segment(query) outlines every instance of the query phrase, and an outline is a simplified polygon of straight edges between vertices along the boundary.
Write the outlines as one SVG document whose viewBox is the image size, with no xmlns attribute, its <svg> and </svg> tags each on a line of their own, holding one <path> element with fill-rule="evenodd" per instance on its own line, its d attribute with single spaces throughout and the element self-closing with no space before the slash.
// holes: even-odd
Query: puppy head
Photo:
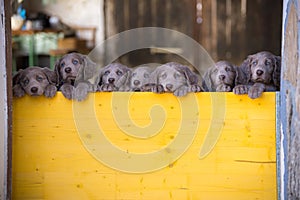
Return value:
<svg viewBox="0 0 300 200">
<path fill-rule="evenodd" d="M 242 65 L 246 72 L 247 78 L 248 81 L 264 83 L 265 84 L 274 84 L 275 86 L 279 86 L 280 84 L 280 67 L 281 69 L 280 57 L 276 56 L 269 52 L 263 51 L 264 52 L 259 52 L 255 54 L 251 55 L 246 59 Z"/>
<path fill-rule="evenodd" d="M 14 88 L 18 87 L 25 91 L 28 95 L 34 96 L 38 96 L 43 95 L 46 87 L 50 84 L 56 84 L 56 73 L 47 68 L 33 67 L 29 67 L 24 70 L 20 70 L 13 78 L 13 84 Z"/>
<path fill-rule="evenodd" d="M 60 83 L 69 83 L 73 85 L 74 85 L 75 80 L 78 75 L 80 68 L 85 65 L 86 56 L 83 55 L 78 53 L 70 53 L 65 55 L 56 62 L 55 67 L 55 71 L 59 80 L 57 81 Z"/>
<path fill-rule="evenodd" d="M 215 91 L 217 86 L 221 85 L 222 84 L 227 85 L 233 87 L 235 83 L 236 71 L 236 67 L 227 61 L 218 61 L 214 66 L 209 68 L 205 74 L 204 77 L 203 83 L 203 87 L 205 91 Z"/>
<path fill-rule="evenodd" d="M 186 86 L 195 84 L 199 81 L 196 75 L 192 73 L 190 69 L 186 66 L 171 62 L 172 63 L 167 63 L 157 68 L 153 73 L 157 80 L 156 83 L 162 85 L 165 91 L 173 92 L 180 87 L 184 85 L 186 85 Z"/>
<path fill-rule="evenodd" d="M 140 91 L 143 85 L 150 83 L 150 79 L 153 68 L 146 66 L 139 66 L 134 69 L 131 75 L 130 86 L 131 90 L 136 91 Z"/>
<path fill-rule="evenodd" d="M 129 73 L 132 71 L 128 67 L 119 63 L 111 63 L 103 68 L 101 74 L 101 78 L 100 83 L 103 84 L 111 84 L 116 86 L 119 87 L 123 84 L 126 84 L 128 77 L 129 79 Z"/>
</svg>

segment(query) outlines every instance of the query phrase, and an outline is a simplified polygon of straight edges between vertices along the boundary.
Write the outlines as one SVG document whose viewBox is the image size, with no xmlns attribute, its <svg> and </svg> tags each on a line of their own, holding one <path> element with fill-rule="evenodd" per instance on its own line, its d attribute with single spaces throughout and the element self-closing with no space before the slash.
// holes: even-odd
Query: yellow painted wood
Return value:
<svg viewBox="0 0 300 200">
<path fill-rule="evenodd" d="M 262 97 L 255 100 L 249 99 L 246 95 L 238 96 L 231 93 L 204 93 L 190 94 L 186 97 L 177 98 L 170 94 L 134 93 L 130 97 L 129 93 L 102 93 L 90 94 L 88 100 L 83 102 L 74 102 L 66 99 L 59 93 L 52 100 L 44 97 L 31 97 L 27 96 L 13 101 L 13 199 L 106 199 L 165 199 L 202 199 L 206 200 L 221 199 L 276 199 L 276 178 L 275 93 L 264 93 Z M 184 123 L 193 128 L 196 122 L 197 128 L 194 140 L 185 153 L 177 160 L 159 170 L 146 173 L 128 173 L 113 169 L 97 160 L 93 153 L 84 146 L 84 140 L 96 140 L 97 134 L 93 124 L 94 120 L 111 143 L 128 153 L 146 154 L 165 148 L 179 136 L 178 130 Z M 221 131 L 215 145 L 204 158 L 199 158 L 200 151 L 209 136 L 208 132 L 212 122 L 221 124 Z M 162 124 L 162 127 L 151 127 L 160 130 L 150 138 L 143 139 L 125 134 L 124 131 L 134 131 L 138 128 L 149 126 L 153 123 Z M 215 121 L 213 110 L 224 103 L 225 106 L 224 121 Z M 189 115 L 183 119 L 181 107 L 185 107 L 188 102 Z M 214 105 L 213 100 L 220 97 L 225 99 L 220 105 Z M 77 130 L 84 123 L 89 131 L 83 132 Z M 84 110 L 92 105 L 93 115 L 87 114 Z M 166 149 L 166 156 L 172 155 L 174 148 Z M 103 148 L 111 157 L 116 155 L 107 148 Z M 96 150 L 100 141 L 94 141 Z M 192 134 L 194 130 L 190 129 L 186 134 Z M 195 99 L 197 106 L 191 104 Z M 141 166 L 146 163 L 134 163 Z M 123 112 L 124 105 L 127 113 Z"/>
</svg>

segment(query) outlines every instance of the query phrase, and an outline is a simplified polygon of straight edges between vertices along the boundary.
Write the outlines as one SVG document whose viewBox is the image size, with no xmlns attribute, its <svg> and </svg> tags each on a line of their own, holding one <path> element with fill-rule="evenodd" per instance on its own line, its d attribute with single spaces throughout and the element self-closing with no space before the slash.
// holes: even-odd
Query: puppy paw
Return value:
<svg viewBox="0 0 300 200">
<path fill-rule="evenodd" d="M 56 86 L 49 84 L 51 85 L 46 86 L 44 93 L 45 97 L 50 98 L 54 97 L 56 94 L 57 90 Z"/>
<path fill-rule="evenodd" d="M 249 90 L 248 95 L 251 99 L 255 99 L 260 97 L 264 91 L 264 87 L 261 85 L 253 85 Z"/>
<path fill-rule="evenodd" d="M 232 90 L 230 86 L 223 84 L 219 85 L 218 85 L 216 89 L 216 92 L 231 92 L 231 90 Z"/>
<path fill-rule="evenodd" d="M 156 86 L 152 88 L 152 92 L 157 93 L 164 93 L 165 91 L 163 86 L 159 84 L 158 85 L 154 85 Z"/>
<path fill-rule="evenodd" d="M 148 83 L 150 84 L 146 84 L 142 86 L 141 85 L 141 90 L 139 91 L 146 92 L 152 92 L 156 86 L 156 84 Z"/>
<path fill-rule="evenodd" d="M 63 84 L 65 85 L 62 85 L 60 89 L 62 93 L 65 97 L 66 98 L 70 100 L 71 100 L 73 96 L 74 88 L 72 85 L 68 84 Z"/>
<path fill-rule="evenodd" d="M 25 94 L 25 92 L 20 85 L 15 85 L 13 88 L 13 96 L 19 98 L 24 96 Z"/>
<path fill-rule="evenodd" d="M 118 88 L 112 84 L 104 84 L 100 86 L 100 91 L 107 92 L 118 91 Z"/>
<path fill-rule="evenodd" d="M 188 89 L 186 88 L 180 88 L 176 90 L 175 90 L 173 94 L 178 97 L 184 96 L 187 95 L 188 91 Z"/>
<path fill-rule="evenodd" d="M 74 99 L 78 101 L 84 101 L 82 100 L 86 99 L 87 95 L 88 95 L 89 85 L 86 83 L 79 83 L 75 89 L 74 90 Z"/>
<path fill-rule="evenodd" d="M 201 86 L 197 84 L 193 85 L 191 85 L 190 88 L 190 92 L 201 92 L 202 90 Z"/>
<path fill-rule="evenodd" d="M 248 94 L 249 88 L 245 85 L 239 85 L 233 88 L 233 93 L 238 95 L 247 94 Z"/>
</svg>

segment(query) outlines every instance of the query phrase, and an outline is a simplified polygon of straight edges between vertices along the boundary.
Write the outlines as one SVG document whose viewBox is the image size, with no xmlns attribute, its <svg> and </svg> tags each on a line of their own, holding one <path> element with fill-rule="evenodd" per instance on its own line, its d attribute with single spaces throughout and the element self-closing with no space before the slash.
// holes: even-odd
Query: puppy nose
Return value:
<svg viewBox="0 0 300 200">
<path fill-rule="evenodd" d="M 170 90 L 173 88 L 173 85 L 171 84 L 167 84 L 166 87 L 169 91 Z"/>
<path fill-rule="evenodd" d="M 256 73 L 259 77 L 260 76 L 265 72 L 261 70 L 257 70 Z"/>
<path fill-rule="evenodd" d="M 37 93 L 38 89 L 37 87 L 32 87 L 31 90 L 32 93 Z"/>
<path fill-rule="evenodd" d="M 67 67 L 66 69 L 65 67 L 65 72 L 68 73 L 69 73 L 73 70 L 69 67 Z"/>
<path fill-rule="evenodd" d="M 115 79 L 113 78 L 109 78 L 108 81 L 110 83 L 114 83 Z"/>
<path fill-rule="evenodd" d="M 225 75 L 219 75 L 219 79 L 222 80 L 224 80 L 225 79 Z"/>
<path fill-rule="evenodd" d="M 134 80 L 133 84 L 134 82 L 134 86 L 135 84 L 136 86 L 140 84 L 140 81 L 138 80 Z"/>
</svg>

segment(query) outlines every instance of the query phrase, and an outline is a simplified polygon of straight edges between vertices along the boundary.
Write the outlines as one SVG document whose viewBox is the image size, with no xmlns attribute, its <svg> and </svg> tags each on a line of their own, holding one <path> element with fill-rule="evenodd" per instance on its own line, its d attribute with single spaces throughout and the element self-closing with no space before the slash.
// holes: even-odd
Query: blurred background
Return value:
<svg viewBox="0 0 300 200">
<path fill-rule="evenodd" d="M 279 56 L 281 52 L 282 0 L 78 0 L 74 1 L 62 0 L 12 0 L 13 14 L 12 18 L 13 52 L 14 70 L 34 65 L 53 68 L 56 59 L 67 53 L 76 51 L 82 53 L 87 54 L 98 44 L 104 40 L 120 32 L 140 27 L 163 27 L 181 32 L 189 36 L 203 46 L 215 62 L 219 60 L 227 60 L 238 66 L 248 55 L 264 50 L 270 51 Z M 153 47 L 130 52 L 117 58 L 118 61 L 131 67 L 150 62 L 161 63 L 173 61 L 189 64 L 186 60 L 173 53 L 157 50 Z M 105 60 L 105 49 L 103 49 L 100 62 Z M 180 44 L 179 47 L 174 39 L 174 48 L 180 51 Z M 143 40 L 142 34 L 137 40 Z M 196 58 L 197 55 L 190 55 Z"/>
</svg>

